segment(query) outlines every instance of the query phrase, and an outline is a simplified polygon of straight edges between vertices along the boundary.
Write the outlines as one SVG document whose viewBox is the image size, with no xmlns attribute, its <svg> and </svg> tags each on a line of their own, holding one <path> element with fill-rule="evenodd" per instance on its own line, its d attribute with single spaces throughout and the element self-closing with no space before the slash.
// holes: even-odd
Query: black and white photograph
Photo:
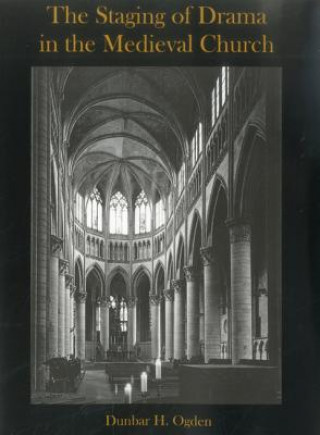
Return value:
<svg viewBox="0 0 320 435">
<path fill-rule="evenodd" d="M 85 404 L 280 404 L 282 400 L 282 252 L 281 241 L 282 177 L 282 69 L 278 67 L 227 66 L 71 66 L 33 67 L 31 74 L 31 300 L 30 379 L 32 404 L 70 405 Z"/>
</svg>

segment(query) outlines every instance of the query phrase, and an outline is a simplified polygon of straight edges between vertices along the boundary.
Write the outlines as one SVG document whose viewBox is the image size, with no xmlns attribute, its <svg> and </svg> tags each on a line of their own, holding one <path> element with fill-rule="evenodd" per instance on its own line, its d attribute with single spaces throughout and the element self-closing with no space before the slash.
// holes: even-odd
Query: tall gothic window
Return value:
<svg viewBox="0 0 320 435">
<path fill-rule="evenodd" d="M 114 350 L 119 350 L 120 347 L 124 351 L 127 347 L 127 342 L 128 320 L 128 315 L 127 302 L 123 297 L 119 296 L 110 296 L 111 307 L 110 310 L 110 324 L 109 322 L 110 330 L 110 348 Z"/>
<path fill-rule="evenodd" d="M 86 210 L 87 214 L 87 227 L 101 232 L 102 230 L 102 201 L 100 193 L 97 188 L 95 188 L 89 197 Z"/>
<path fill-rule="evenodd" d="M 120 328 L 122 332 L 126 332 L 127 330 L 128 314 L 127 309 L 127 305 L 124 299 L 122 297 L 122 300 L 120 302 L 119 319 L 120 317 Z"/>
<path fill-rule="evenodd" d="M 215 87 L 213 87 L 211 96 L 212 108 L 212 127 L 215 123 L 216 119 L 216 105 L 215 101 L 216 91 Z"/>
<path fill-rule="evenodd" d="M 229 67 L 222 67 L 221 78 L 221 103 L 222 107 L 223 107 L 229 94 Z"/>
<path fill-rule="evenodd" d="M 75 216 L 77 220 L 81 223 L 83 223 L 83 198 L 78 192 L 76 195 L 76 205 Z"/>
<path fill-rule="evenodd" d="M 120 191 L 116 192 L 111 198 L 110 203 L 110 234 L 121 234 L 125 235 L 128 234 L 128 204 L 126 199 Z"/>
<path fill-rule="evenodd" d="M 191 160 L 192 166 L 193 168 L 196 164 L 201 153 L 201 145 L 202 127 L 202 123 L 199 123 L 191 143 Z"/>
<path fill-rule="evenodd" d="M 151 231 L 151 214 L 150 205 L 146 195 L 144 191 L 141 191 L 136 200 L 135 205 L 135 234 L 141 234 L 146 233 Z"/>
<path fill-rule="evenodd" d="M 220 114 L 220 77 L 218 77 L 216 81 L 216 117 L 218 120 L 218 118 Z"/>
<path fill-rule="evenodd" d="M 221 110 L 224 106 L 227 100 L 229 93 L 229 67 L 222 67 L 219 75 L 212 90 L 211 96 L 212 110 L 212 127 L 218 119 Z"/>
<path fill-rule="evenodd" d="M 164 225 L 165 218 L 164 213 L 163 202 L 161 198 L 156 204 L 155 206 L 155 210 L 156 214 L 155 218 L 156 225 L 156 229 Z"/>
</svg>

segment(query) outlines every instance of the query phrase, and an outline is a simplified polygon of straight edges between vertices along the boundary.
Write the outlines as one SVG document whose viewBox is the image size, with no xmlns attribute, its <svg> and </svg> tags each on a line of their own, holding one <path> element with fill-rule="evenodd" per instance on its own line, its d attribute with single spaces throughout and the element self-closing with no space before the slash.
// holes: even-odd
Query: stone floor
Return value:
<svg viewBox="0 0 320 435">
<path fill-rule="evenodd" d="M 124 403 L 124 384 L 122 383 L 111 385 L 105 371 L 97 367 L 90 367 L 86 372 L 77 392 L 78 393 L 59 394 L 61 393 L 48 393 L 34 396 L 32 400 L 32 404 L 39 404 L 43 403 L 50 404 L 119 404 Z M 152 403 L 175 403 L 175 399 L 178 395 L 178 379 L 172 378 L 168 380 L 164 379 L 160 390 L 154 385 L 149 384 L 149 388 L 147 402 Z M 133 402 L 143 402 L 146 400 L 141 396 L 140 389 L 140 382 L 136 381 L 133 385 L 133 394 L 132 398 Z"/>
</svg>

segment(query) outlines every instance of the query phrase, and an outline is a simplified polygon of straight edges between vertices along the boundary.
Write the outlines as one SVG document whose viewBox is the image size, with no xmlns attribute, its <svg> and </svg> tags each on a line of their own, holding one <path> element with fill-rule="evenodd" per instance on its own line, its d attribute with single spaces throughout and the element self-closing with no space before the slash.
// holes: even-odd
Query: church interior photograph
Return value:
<svg viewBox="0 0 320 435">
<path fill-rule="evenodd" d="M 281 69 L 272 67 L 127 67 L 36 67 L 32 68 L 31 247 L 31 347 L 30 352 L 31 400 L 33 404 L 115 404 L 120 403 L 281 404 L 281 337 L 282 333 L 281 218 Z"/>
</svg>

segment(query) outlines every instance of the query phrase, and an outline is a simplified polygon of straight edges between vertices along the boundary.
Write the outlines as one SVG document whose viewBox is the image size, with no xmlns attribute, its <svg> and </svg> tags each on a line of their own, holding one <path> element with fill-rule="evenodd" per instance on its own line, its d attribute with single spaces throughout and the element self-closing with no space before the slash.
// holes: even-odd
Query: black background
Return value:
<svg viewBox="0 0 320 435">
<path fill-rule="evenodd" d="M 186 417 L 194 415 L 217 418 L 215 426 L 210 429 L 188 429 L 190 433 L 202 434 L 233 435 L 320 434 L 320 384 L 319 379 L 320 304 L 319 289 L 320 283 L 319 238 L 320 206 L 319 171 L 320 155 L 320 2 L 304 0 L 275 0 L 255 1 L 239 0 L 232 5 L 229 0 L 210 2 L 218 9 L 257 9 L 268 8 L 272 20 L 266 31 L 276 42 L 276 53 L 272 55 L 205 55 L 199 52 L 192 55 L 117 55 L 96 53 L 80 55 L 52 54 L 39 54 L 37 42 L 40 33 L 64 36 L 80 29 L 64 26 L 54 27 L 49 24 L 44 5 L 54 2 L 42 0 L 0 0 L 0 135 L 1 141 L 0 244 L 1 248 L 0 305 L 1 314 L 0 333 L 0 434 L 52 434 L 85 435 L 111 433 L 133 433 L 138 435 L 164 433 L 168 434 L 183 433 L 187 430 L 170 427 L 166 430 L 154 428 L 105 428 L 104 414 L 111 411 L 119 415 L 129 416 L 133 413 L 146 417 L 155 413 L 165 413 L 167 418 L 179 412 Z M 122 64 L 165 65 L 275 65 L 283 67 L 283 345 L 283 404 L 279 406 L 130 406 L 30 406 L 29 358 L 30 268 L 30 201 L 31 65 L 118 65 Z M 94 9 L 99 3 L 111 6 L 115 9 L 133 9 L 137 3 L 149 9 L 156 8 L 171 11 L 189 3 L 176 0 L 115 0 L 107 2 L 72 0 L 54 4 L 66 4 L 78 8 Z M 90 25 L 81 31 L 89 37 L 104 33 L 105 29 Z M 189 28 L 197 38 L 203 30 L 194 25 Z M 162 37 L 176 34 L 179 30 L 168 27 Z M 237 26 L 233 31 L 239 36 L 247 30 Z M 205 33 L 216 33 L 214 26 Z M 218 29 L 226 33 L 230 29 Z M 211 4 L 205 0 L 200 4 Z"/>
</svg>

